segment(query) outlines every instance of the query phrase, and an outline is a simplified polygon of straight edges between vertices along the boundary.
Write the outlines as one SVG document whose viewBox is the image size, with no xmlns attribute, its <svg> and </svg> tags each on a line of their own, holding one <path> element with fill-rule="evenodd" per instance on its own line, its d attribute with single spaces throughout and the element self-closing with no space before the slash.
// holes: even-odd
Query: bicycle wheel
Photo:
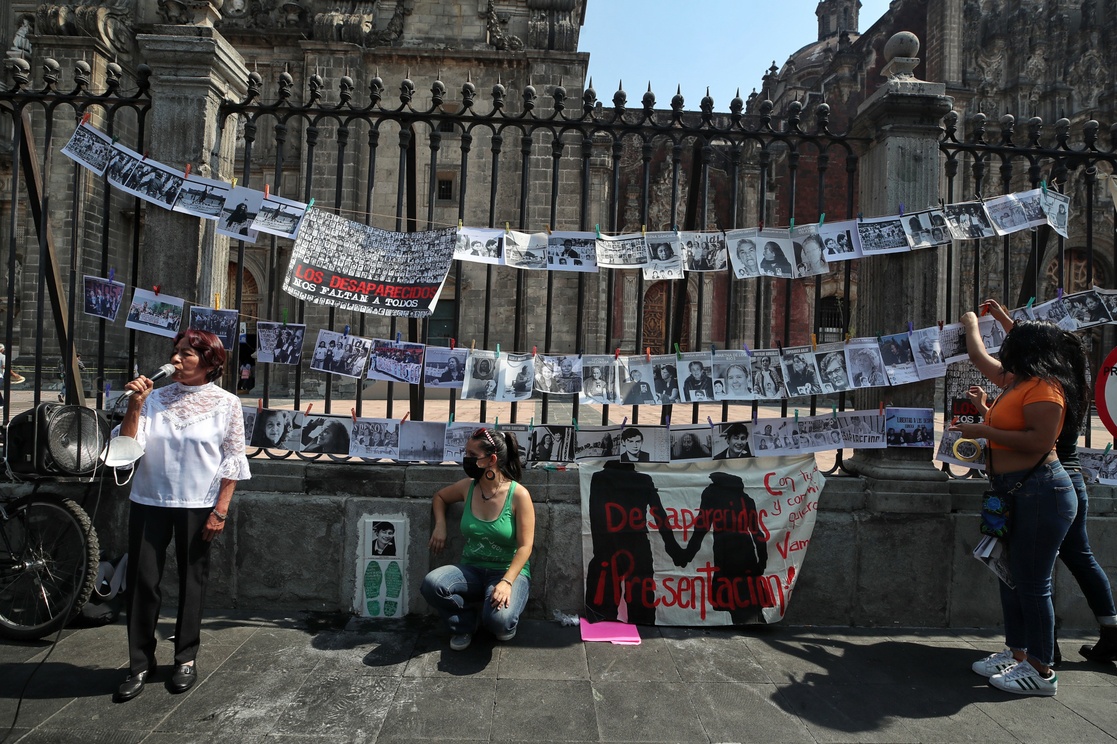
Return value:
<svg viewBox="0 0 1117 744">
<path fill-rule="evenodd" d="M 77 613 L 88 599 L 95 583 L 99 559 L 99 545 L 89 517 L 83 509 L 71 500 L 48 495 L 36 495 L 15 504 L 8 512 L 8 519 L 0 525 L 3 533 L 0 549 L 0 635 L 17 640 L 35 640 L 56 631 Z"/>
</svg>

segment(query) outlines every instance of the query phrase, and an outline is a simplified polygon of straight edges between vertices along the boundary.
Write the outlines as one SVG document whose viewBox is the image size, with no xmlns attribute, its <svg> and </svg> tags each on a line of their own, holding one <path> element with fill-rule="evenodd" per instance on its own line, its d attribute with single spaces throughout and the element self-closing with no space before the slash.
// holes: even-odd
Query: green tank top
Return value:
<svg viewBox="0 0 1117 744">
<path fill-rule="evenodd" d="M 492 570 L 506 570 L 509 566 L 517 548 L 516 524 L 512 510 L 513 495 L 516 483 L 512 481 L 501 513 L 493 521 L 484 521 L 475 516 L 472 509 L 472 499 L 475 483 L 470 485 L 461 520 L 460 530 L 466 541 L 462 554 L 462 563 L 469 565 Z M 521 573 L 530 579 L 530 561 L 524 565 Z"/>
</svg>

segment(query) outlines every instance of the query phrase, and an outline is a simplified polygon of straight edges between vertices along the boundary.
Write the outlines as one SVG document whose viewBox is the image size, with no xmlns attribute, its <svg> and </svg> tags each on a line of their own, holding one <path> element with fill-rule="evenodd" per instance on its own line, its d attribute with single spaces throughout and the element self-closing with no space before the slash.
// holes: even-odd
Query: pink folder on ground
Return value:
<svg viewBox="0 0 1117 744">
<path fill-rule="evenodd" d="M 611 621 L 605 621 L 594 623 L 589 622 L 584 618 L 580 618 L 580 625 L 582 641 L 606 641 L 620 645 L 640 645 L 641 639 L 637 627 L 629 624 Z"/>
</svg>

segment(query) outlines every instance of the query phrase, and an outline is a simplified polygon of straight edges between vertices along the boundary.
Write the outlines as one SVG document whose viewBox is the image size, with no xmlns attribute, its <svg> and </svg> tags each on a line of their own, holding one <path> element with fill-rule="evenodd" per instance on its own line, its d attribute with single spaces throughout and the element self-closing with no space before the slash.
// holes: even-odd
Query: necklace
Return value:
<svg viewBox="0 0 1117 744">
<path fill-rule="evenodd" d="M 493 499 L 499 492 L 504 482 L 497 482 L 494 486 L 492 493 L 486 494 L 485 489 L 483 485 L 481 485 L 481 496 L 484 501 L 489 501 Z"/>
</svg>

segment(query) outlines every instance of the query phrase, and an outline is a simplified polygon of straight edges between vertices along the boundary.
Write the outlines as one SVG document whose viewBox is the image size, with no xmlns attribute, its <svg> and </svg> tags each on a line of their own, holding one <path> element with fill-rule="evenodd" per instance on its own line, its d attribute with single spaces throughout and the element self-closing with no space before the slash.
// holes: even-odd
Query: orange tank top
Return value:
<svg viewBox="0 0 1117 744">
<path fill-rule="evenodd" d="M 1059 428 L 1061 432 L 1063 418 L 1065 418 L 1065 398 L 1060 385 L 1042 379 L 1035 378 L 1017 383 L 998 397 L 986 415 L 986 423 L 993 428 L 1011 431 L 1022 431 L 1026 425 L 1023 409 L 1026 405 L 1041 402 L 1054 402 L 1063 407 Z M 1007 450 L 1012 448 L 988 440 L 988 446 L 995 450 Z"/>
</svg>

